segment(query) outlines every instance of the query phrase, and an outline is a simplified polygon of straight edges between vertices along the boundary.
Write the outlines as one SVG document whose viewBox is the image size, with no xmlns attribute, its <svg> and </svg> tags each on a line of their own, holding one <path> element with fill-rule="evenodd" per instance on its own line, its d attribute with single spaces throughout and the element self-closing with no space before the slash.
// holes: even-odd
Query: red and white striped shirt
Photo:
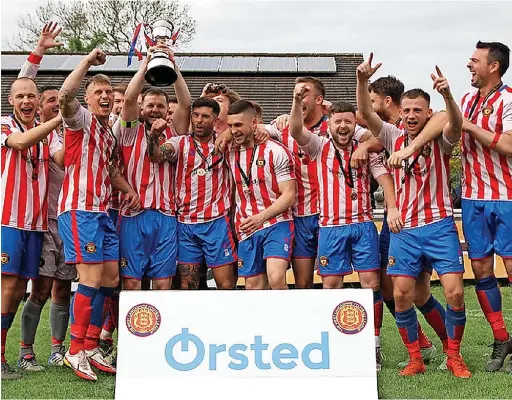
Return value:
<svg viewBox="0 0 512 400">
<path fill-rule="evenodd" d="M 372 220 L 372 214 L 370 194 L 370 174 L 377 178 L 388 172 L 379 155 L 374 153 L 369 154 L 370 161 L 356 169 L 350 168 L 350 159 L 353 151 L 357 149 L 358 143 L 355 139 L 349 148 L 338 148 L 331 139 L 312 135 L 309 143 L 301 148 L 311 159 L 316 160 L 319 179 L 320 207 L 320 215 L 319 222 L 320 226 L 335 226 L 370 221 Z"/>
<path fill-rule="evenodd" d="M 48 229 L 48 196 L 49 174 L 49 159 L 63 148 L 56 131 L 51 132 L 45 139 L 28 149 L 18 151 L 5 146 L 6 139 L 13 133 L 27 131 L 28 127 L 18 124 L 12 116 L 4 116 L 1 120 L 1 151 L 2 155 L 1 164 L 3 203 L 2 218 L 1 225 L 26 230 L 43 231 Z"/>
<path fill-rule="evenodd" d="M 400 211 L 405 228 L 417 227 L 436 222 L 453 215 L 452 207 L 449 189 L 449 180 L 450 168 L 449 164 L 450 156 L 454 146 L 442 134 L 431 142 L 425 145 L 421 151 L 417 152 L 407 160 L 405 168 L 397 169 L 393 172 L 397 202 L 397 207 Z M 387 151 L 391 154 L 406 147 L 410 140 L 406 135 L 406 131 L 398 128 L 394 125 L 384 122 L 379 138 Z"/>
<path fill-rule="evenodd" d="M 140 213 L 145 209 L 152 209 L 157 210 L 167 215 L 175 215 L 175 202 L 174 185 L 175 173 L 173 165 L 169 162 L 157 163 L 151 162 L 148 152 L 147 140 L 147 136 L 145 124 L 138 121 L 138 120 L 127 122 L 119 118 L 119 122 L 121 125 L 121 136 L 122 156 L 124 175 L 132 188 L 136 191 L 140 198 L 141 204 L 141 210 L 135 211 L 124 209 L 121 212 L 123 216 L 133 216 Z M 174 135 L 173 131 L 169 127 L 159 136 L 159 145 L 162 145 Z"/>
<path fill-rule="evenodd" d="M 239 240 L 244 240 L 250 236 L 241 232 L 240 228 L 241 220 L 250 216 L 259 214 L 273 204 L 279 198 L 280 193 L 278 184 L 289 180 L 295 180 L 295 175 L 292 155 L 282 144 L 270 139 L 263 143 L 252 148 L 232 147 L 228 153 L 228 161 L 235 184 L 235 200 L 236 204 L 235 227 Z M 286 211 L 265 222 L 259 230 L 269 227 L 279 222 L 292 220 L 293 216 L 291 208 Z M 248 187 L 243 175 L 250 181 Z"/>
<path fill-rule="evenodd" d="M 467 199 L 484 200 L 512 200 L 512 158 L 500 154 L 483 145 L 469 134 L 463 131 L 462 136 L 461 156 L 463 169 L 462 186 L 462 197 Z M 475 89 L 464 94 L 461 103 L 461 110 L 464 117 L 483 129 L 500 135 L 507 131 L 512 131 L 512 88 L 502 84 L 502 87 L 492 93 L 484 104 L 485 97 L 478 96 L 479 90 Z"/>
<path fill-rule="evenodd" d="M 109 128 L 105 128 L 95 116 L 81 105 L 74 117 L 64 118 L 65 154 L 64 160 L 65 168 L 65 175 L 59 199 L 59 215 L 70 210 L 77 210 L 95 212 L 106 212 L 111 193 L 111 183 L 108 169 L 110 164 L 114 162 L 117 144 L 117 139 Z"/>
<path fill-rule="evenodd" d="M 175 152 L 174 161 L 176 165 L 176 207 L 179 221 L 183 223 L 204 223 L 226 215 L 229 211 L 231 206 L 231 177 L 229 168 L 223 156 L 213 155 L 215 136 L 207 144 L 195 140 L 191 135 L 170 138 L 167 143 L 173 145 Z"/>
<path fill-rule="evenodd" d="M 122 202 L 122 197 L 123 195 L 121 191 L 112 189 L 112 191 L 108 207 L 108 209 L 119 210 L 121 206 Z M 121 131 L 121 125 L 117 117 L 119 116 L 114 116 L 117 118 L 112 119 L 112 113 L 110 119 L 112 123 L 112 130 L 115 136 L 115 137 L 119 139 L 121 134 L 120 129 Z M 122 170 L 122 165 L 120 165 L 120 169 Z"/>
<path fill-rule="evenodd" d="M 274 124 L 267 127 L 270 133 L 272 138 L 277 140 L 284 144 L 294 156 L 295 174 L 297 182 L 297 190 L 295 202 L 293 206 L 294 216 L 300 217 L 319 214 L 319 201 L 318 192 L 319 188 L 316 161 L 312 160 L 308 155 L 301 151 L 297 143 L 289 131 L 289 126 L 286 126 L 281 133 Z M 322 119 L 309 131 L 320 136 L 329 136 L 329 129 L 328 118 L 322 115 Z"/>
</svg>

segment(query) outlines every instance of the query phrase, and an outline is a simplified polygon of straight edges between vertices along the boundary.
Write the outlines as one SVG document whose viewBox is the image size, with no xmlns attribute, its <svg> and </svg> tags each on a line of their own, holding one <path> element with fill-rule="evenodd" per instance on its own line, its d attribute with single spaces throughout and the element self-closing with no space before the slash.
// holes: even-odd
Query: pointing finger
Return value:
<svg viewBox="0 0 512 400">
<path fill-rule="evenodd" d="M 373 52 L 371 52 L 368 60 L 369 65 L 371 66 L 371 64 L 373 60 Z"/>
<path fill-rule="evenodd" d="M 436 70 L 436 71 L 439 77 L 443 78 L 444 77 L 441 71 L 437 65 L 435 66 Z"/>
<path fill-rule="evenodd" d="M 376 72 L 382 65 L 382 63 L 380 62 L 371 70 L 374 72 Z"/>
</svg>

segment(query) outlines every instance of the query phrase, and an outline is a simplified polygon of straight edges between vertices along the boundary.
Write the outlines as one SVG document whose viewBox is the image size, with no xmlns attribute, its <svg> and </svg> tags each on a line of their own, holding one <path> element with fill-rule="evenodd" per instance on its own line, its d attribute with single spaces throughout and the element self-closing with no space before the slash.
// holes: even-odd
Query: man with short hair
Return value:
<svg viewBox="0 0 512 400">
<path fill-rule="evenodd" d="M 10 89 L 9 102 L 15 111 L 9 116 L 2 117 L 1 126 L 2 174 L 3 209 L 2 214 L 2 270 L 1 309 L 2 341 L 1 345 L 2 379 L 16 379 L 21 377 L 7 363 L 5 357 L 5 348 L 7 332 L 11 326 L 20 302 L 25 294 L 28 279 L 36 279 L 38 276 L 44 233 L 48 228 L 48 198 L 47 194 L 49 166 L 49 159 L 52 158 L 57 165 L 63 166 L 63 157 L 62 146 L 55 130 L 61 123 L 60 115 L 41 124 L 35 119 L 36 111 L 39 104 L 39 94 L 35 82 L 28 77 L 15 79 Z"/>
<path fill-rule="evenodd" d="M 317 221 L 319 225 L 318 250 L 318 271 L 322 279 L 323 287 L 327 289 L 339 289 L 343 287 L 343 278 L 354 270 L 358 272 L 361 286 L 372 290 L 374 302 L 375 339 L 377 368 L 380 372 L 380 331 L 382 324 L 382 299 L 379 282 L 379 273 L 378 234 L 372 217 L 370 195 L 370 174 L 384 188 L 390 212 L 388 216 L 394 223 L 400 218 L 396 207 L 392 180 L 379 155 L 372 152 L 369 162 L 354 169 L 350 166 L 351 156 L 359 144 L 354 138 L 356 128 L 355 107 L 346 102 L 332 103 L 329 117 L 330 137 L 321 137 L 304 128 L 303 119 L 303 100 L 314 90 L 311 84 L 303 81 L 296 84 L 289 122 L 290 133 L 303 153 L 315 163 L 318 178 L 319 214 Z"/>
<path fill-rule="evenodd" d="M 462 190 L 462 218 L 464 235 L 468 244 L 468 251 L 476 281 L 475 287 L 481 308 L 492 329 L 494 338 L 493 350 L 486 366 L 486 371 L 493 372 L 502 368 L 508 355 L 512 353 L 512 340 L 503 318 L 501 295 L 497 280 L 494 274 L 494 254 L 501 256 L 509 275 L 512 275 L 512 163 L 512 88 L 502 83 L 502 78 L 509 66 L 510 58 L 510 50 L 504 43 L 479 41 L 467 65 L 471 75 L 471 85 L 476 88 L 462 95 L 461 110 L 463 115 L 461 156 L 463 169 Z M 416 140 L 407 149 L 402 150 L 395 163 L 401 162 L 411 151 L 415 152 Z M 431 135 L 421 134 L 417 138 L 419 146 L 431 140 Z M 509 363 L 508 372 L 512 373 L 512 363 Z"/>
<path fill-rule="evenodd" d="M 65 262 L 75 264 L 79 275 L 79 284 L 71 303 L 71 344 L 64 358 L 64 363 L 72 369 L 76 375 L 86 380 L 97 381 L 97 376 L 91 368 L 91 364 L 103 372 L 115 373 L 115 368 L 104 359 L 98 345 L 101 329 L 105 298 L 110 297 L 119 280 L 118 263 L 119 248 L 115 228 L 107 215 L 108 205 L 112 187 L 123 192 L 129 208 L 138 208 L 139 198 L 120 173 L 116 156 L 118 138 L 113 134 L 108 122 L 113 103 L 113 91 L 109 78 L 101 74 L 93 76 L 86 81 L 84 99 L 87 104 L 87 109 L 81 106 L 76 96 L 82 81 L 90 67 L 105 64 L 106 56 L 100 49 L 93 49 L 65 80 L 59 94 L 59 102 L 65 128 L 64 139 L 66 156 L 65 161 L 65 175 L 59 201 L 59 232 L 64 243 Z"/>
<path fill-rule="evenodd" d="M 39 277 L 33 280 L 30 295 L 25 304 L 21 318 L 21 343 L 18 364 L 20 370 L 28 372 L 40 371 L 44 368 L 37 363 L 33 347 L 42 309 L 51 295 L 50 316 L 51 340 L 51 354 L 48 360 L 48 365 L 62 366 L 65 349 L 63 343 L 67 332 L 71 291 L 71 283 L 77 277 L 75 265 L 64 263 L 63 243 L 58 233 L 57 222 L 57 210 L 58 198 L 65 172 L 50 158 L 48 170 L 48 231 L 44 233 L 42 253 L 39 269 Z M 61 30 L 57 25 L 49 23 L 43 28 L 36 47 L 25 62 L 20 72 L 19 77 L 35 78 L 41 61 L 47 50 L 62 45 L 56 39 Z M 58 88 L 54 86 L 44 86 L 40 92 L 40 100 L 38 110 L 39 117 L 42 122 L 47 122 L 58 116 L 59 112 L 58 95 Z M 55 131 L 62 142 L 62 135 L 59 126 Z"/>
<path fill-rule="evenodd" d="M 394 171 L 396 193 L 401 215 L 400 227 L 390 221 L 390 228 L 398 233 L 391 235 L 387 273 L 393 277 L 396 318 L 396 323 L 410 357 L 409 363 L 399 374 L 403 376 L 410 376 L 426 372 L 420 351 L 418 339 L 417 316 L 413 306 L 415 282 L 423 268 L 422 259 L 429 261 L 438 273 L 443 287 L 447 303 L 446 319 L 445 323 L 448 335 L 447 367 L 455 377 L 468 378 L 472 376 L 460 354 L 460 347 L 466 322 L 464 299 L 464 288 L 462 275 L 464 271 L 462 252 L 453 216 L 448 184 L 450 155 L 461 134 L 462 118 L 446 80 L 437 68 L 438 77 L 432 75 L 434 86 L 445 100 L 448 122 L 435 140 L 414 154 L 414 159 L 407 159 L 405 168 Z M 425 126 L 433 111 L 429 108 L 430 96 L 421 89 L 412 89 L 403 94 L 401 102 L 404 130 L 382 121 L 372 108 L 367 82 L 381 65 L 371 66 L 373 53 L 369 59 L 357 68 L 357 94 L 358 108 L 371 131 L 390 153 L 401 149 L 413 141 Z"/>
<path fill-rule="evenodd" d="M 145 83 L 144 77 L 153 49 L 150 49 L 148 56 L 130 82 L 126 91 L 125 100 L 120 119 L 122 155 L 125 178 L 134 187 L 141 199 L 141 208 L 137 210 L 121 209 L 120 231 L 121 263 L 121 274 L 124 289 L 133 290 L 141 290 L 141 281 L 144 275 L 151 279 L 153 289 L 169 290 L 176 272 L 177 240 L 177 228 L 174 184 L 175 172 L 173 165 L 168 161 L 156 164 L 151 154 L 151 139 L 154 135 L 161 145 L 175 135 L 165 120 L 169 109 L 167 93 L 157 88 L 149 88 L 142 96 L 142 117 L 144 122 L 139 122 L 139 109 L 137 99 Z M 181 73 L 176 69 L 178 78 L 174 85 L 178 100 L 178 105 L 173 118 L 173 126 L 178 133 L 185 133 L 190 119 L 190 94 Z M 161 49 L 172 55 L 166 46 L 160 45 Z"/>
<path fill-rule="evenodd" d="M 201 97 L 192 103 L 192 134 L 171 138 L 159 146 L 158 132 L 154 132 L 150 138 L 149 153 L 155 162 L 172 162 L 176 169 L 176 204 L 178 219 L 178 269 L 182 289 L 198 289 L 201 264 L 205 261 L 207 267 L 212 269 L 217 289 L 233 289 L 235 285 L 233 266 L 237 259 L 234 240 L 232 236 L 229 215 L 232 197 L 230 172 L 222 154 L 214 154 L 214 146 L 216 134 L 214 127 L 220 111 L 220 106 L 216 101 L 207 97 Z"/>
<path fill-rule="evenodd" d="M 228 123 L 233 142 L 227 153 L 228 161 L 235 184 L 235 201 L 236 205 L 235 228 L 239 240 L 238 253 L 238 276 L 245 278 L 245 289 L 266 289 L 265 273 L 272 289 L 287 289 L 286 274 L 293 246 L 293 220 L 291 208 L 295 199 L 295 179 L 293 157 L 287 149 L 280 143 L 270 140 L 256 145 L 254 135 L 257 128 L 257 115 L 252 102 L 241 100 L 230 105 L 228 112 Z"/>
</svg>

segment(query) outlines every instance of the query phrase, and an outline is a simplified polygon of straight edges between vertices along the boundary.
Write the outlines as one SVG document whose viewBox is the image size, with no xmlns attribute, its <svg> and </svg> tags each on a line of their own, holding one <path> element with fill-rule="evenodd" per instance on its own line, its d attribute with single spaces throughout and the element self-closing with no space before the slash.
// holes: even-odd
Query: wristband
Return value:
<svg viewBox="0 0 512 400">
<path fill-rule="evenodd" d="M 493 140 L 489 147 L 491 149 L 489 150 L 494 150 L 494 149 L 500 138 L 500 134 L 499 133 L 495 133 Z"/>
<path fill-rule="evenodd" d="M 43 57 L 36 55 L 32 51 L 28 57 L 28 61 L 33 64 L 39 65 Z"/>
</svg>

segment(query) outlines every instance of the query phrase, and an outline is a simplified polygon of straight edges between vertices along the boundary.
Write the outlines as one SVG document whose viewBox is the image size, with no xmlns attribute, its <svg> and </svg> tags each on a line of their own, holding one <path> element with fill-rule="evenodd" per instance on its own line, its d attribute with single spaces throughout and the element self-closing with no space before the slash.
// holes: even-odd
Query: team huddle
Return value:
<svg viewBox="0 0 512 400">
<path fill-rule="evenodd" d="M 118 323 L 119 290 L 140 290 L 147 279 L 155 290 L 198 289 L 206 270 L 210 267 L 218 289 L 235 289 L 238 277 L 245 280 L 245 289 L 288 289 L 286 274 L 291 264 L 297 289 L 312 289 L 315 268 L 325 289 L 342 289 L 344 276 L 357 271 L 361 287 L 373 290 L 376 364 L 380 371 L 382 354 L 380 334 L 384 303 L 393 316 L 410 359 L 400 364 L 400 376 L 411 376 L 425 372 L 425 364 L 435 359 L 437 349 L 422 330 L 414 305 L 440 338 L 444 357 L 440 367 L 463 379 L 472 376 L 460 353 L 466 321 L 463 278 L 463 255 L 453 215 L 449 181 L 451 153 L 460 142 L 463 172 L 462 189 L 463 229 L 475 278 L 478 299 L 495 338 L 486 371 L 500 371 L 512 349 L 512 340 L 505 325 L 498 282 L 494 274 L 494 253 L 502 257 L 512 283 L 512 90 L 500 80 L 509 67 L 510 49 L 502 43 L 479 42 L 467 65 L 473 88 L 457 103 L 439 67 L 431 76 L 434 88 L 443 98 L 446 110 L 433 113 L 428 92 L 417 88 L 406 91 L 399 79 L 388 75 L 369 82 L 382 64 L 373 65 L 373 54 L 357 68 L 357 106 L 343 101 L 327 102 L 323 83 L 315 77 L 297 77 L 290 113 L 264 125 L 261 106 L 221 84 L 206 84 L 200 97 L 193 101 L 184 78 L 176 67 L 175 98 L 157 86 L 147 88 L 144 76 L 154 51 L 166 52 L 172 60 L 173 53 L 164 43 L 153 46 L 128 85 L 113 86 L 108 76 L 101 74 L 85 77 L 91 67 L 104 64 L 107 56 L 99 48 L 89 52 L 60 86 L 38 88 L 34 80 L 45 51 L 58 46 L 59 27 L 51 23 L 44 27 L 35 50 L 30 54 L 8 94 L 13 113 L 2 118 L 1 140 L 2 156 L 2 379 L 18 379 L 22 376 L 5 361 L 6 336 L 30 279 L 33 285 L 21 317 L 20 371 L 35 372 L 45 368 L 37 362 L 33 347 L 43 305 L 50 299 L 51 351 L 48 365 L 68 366 L 82 379 L 97 381 L 95 370 L 115 374 L 116 355 L 112 335 Z M 373 179 L 384 190 L 385 218 L 380 234 L 373 221 L 371 183 Z M 446 299 L 446 308 L 430 293 L 430 275 L 434 269 L 439 275 Z M 85 88 L 84 105 L 76 97 L 82 83 Z M 70 347 L 63 348 L 70 318 Z M 71 297 L 71 282 L 79 277 L 77 291 Z M 512 359 L 506 369 L 512 373 Z"/>
</svg>

